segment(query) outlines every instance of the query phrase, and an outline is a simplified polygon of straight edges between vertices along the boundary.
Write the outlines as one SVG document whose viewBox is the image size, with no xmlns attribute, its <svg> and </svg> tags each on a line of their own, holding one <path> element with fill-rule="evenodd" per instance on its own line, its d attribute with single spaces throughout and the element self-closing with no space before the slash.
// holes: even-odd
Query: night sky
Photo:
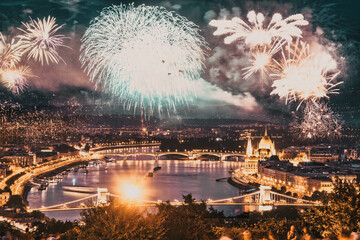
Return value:
<svg viewBox="0 0 360 240">
<path fill-rule="evenodd" d="M 341 71 L 338 81 L 345 81 L 341 86 L 339 95 L 331 97 L 329 101 L 332 109 L 340 114 L 348 125 L 360 125 L 360 79 L 359 75 L 360 7 L 360 1 L 354 0 L 320 1 L 248 1 L 206 0 L 190 1 L 170 0 L 172 1 L 135 1 L 135 6 L 141 4 L 162 6 L 168 9 L 179 13 L 200 26 L 203 35 L 209 44 L 208 58 L 203 75 L 204 80 L 201 84 L 197 100 L 182 109 L 173 117 L 192 118 L 234 118 L 257 119 L 273 121 L 282 121 L 287 119 L 296 108 L 295 104 L 285 105 L 283 101 L 274 96 L 270 96 L 271 86 L 267 85 L 259 86 L 255 77 L 248 80 L 238 79 L 237 74 L 245 64 L 242 60 L 244 56 L 242 52 L 232 46 L 224 46 L 222 37 L 211 36 L 214 29 L 208 25 L 209 20 L 225 16 L 230 17 L 239 13 L 243 18 L 249 10 L 261 11 L 271 16 L 275 11 L 284 15 L 303 13 L 306 19 L 310 21 L 310 25 L 303 29 L 303 34 L 305 41 L 324 46 L 336 60 Z M 91 19 L 97 16 L 103 8 L 113 4 L 128 3 L 124 1 L 96 0 L 22 0 L 0 0 L 0 30 L 5 35 L 11 35 L 17 32 L 16 28 L 21 26 L 21 22 L 27 22 L 31 18 L 42 18 L 49 15 L 56 17 L 58 24 L 65 24 L 61 32 L 67 36 L 66 44 L 71 48 L 62 48 L 59 52 L 67 64 L 43 66 L 29 62 L 37 77 L 31 78 L 30 85 L 24 93 L 15 95 L 3 88 L 0 89 L 0 102 L 18 102 L 25 106 L 94 106 L 99 113 L 105 110 L 109 113 L 124 113 L 121 106 L 112 104 L 107 96 L 94 88 L 94 84 L 89 81 L 87 76 L 83 73 L 79 59 L 80 40 Z M 215 76 L 214 71 L 220 73 Z"/>
</svg>

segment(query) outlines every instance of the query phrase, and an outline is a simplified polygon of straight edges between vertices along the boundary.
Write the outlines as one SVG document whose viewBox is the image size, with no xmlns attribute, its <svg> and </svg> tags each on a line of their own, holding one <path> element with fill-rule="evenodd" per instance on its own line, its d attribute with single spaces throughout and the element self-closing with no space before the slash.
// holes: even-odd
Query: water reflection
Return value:
<svg viewBox="0 0 360 240">
<path fill-rule="evenodd" d="M 43 206 L 49 206 L 66 202 L 82 198 L 87 196 L 87 194 L 62 191 L 62 186 L 72 186 L 104 187 L 108 188 L 110 193 L 118 195 L 123 195 L 122 189 L 125 183 L 130 183 L 137 182 L 141 187 L 140 199 L 145 200 L 172 200 L 176 199 L 181 200 L 183 195 L 190 193 L 198 200 L 205 199 L 217 199 L 236 196 L 239 195 L 239 190 L 225 181 L 215 182 L 216 179 L 231 176 L 228 172 L 230 168 L 236 169 L 239 163 L 235 162 L 204 161 L 162 160 L 157 161 L 151 160 L 130 160 L 122 161 L 120 157 L 116 163 L 104 163 L 100 165 L 93 166 L 89 166 L 87 175 L 82 168 L 77 172 L 71 172 L 58 183 L 53 184 L 44 191 L 39 191 L 35 188 L 31 189 L 28 195 L 28 201 L 31 208 L 35 208 Z M 79 211 L 50 212 L 46 214 L 50 217 L 73 220 L 79 217 Z M 241 212 L 243 209 L 239 207 L 221 207 L 229 215 Z M 156 166 L 162 166 L 161 170 L 155 172 L 153 178 L 144 178 L 144 176 Z M 142 157 L 137 156 L 138 159 Z"/>
</svg>

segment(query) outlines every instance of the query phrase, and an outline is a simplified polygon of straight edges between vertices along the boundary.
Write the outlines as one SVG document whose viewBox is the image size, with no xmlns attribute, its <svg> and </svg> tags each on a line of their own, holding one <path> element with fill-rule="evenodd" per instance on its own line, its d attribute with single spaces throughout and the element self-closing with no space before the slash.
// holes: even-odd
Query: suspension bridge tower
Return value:
<svg viewBox="0 0 360 240">
<path fill-rule="evenodd" d="M 261 185 L 260 188 L 259 192 L 260 196 L 259 199 L 259 203 L 263 204 L 267 204 L 271 203 L 272 199 L 271 198 L 270 192 L 271 194 L 271 188 L 272 187 L 268 186 Z"/>
<path fill-rule="evenodd" d="M 106 188 L 97 188 L 97 205 L 102 204 L 106 204 L 108 201 L 108 189 Z"/>
</svg>

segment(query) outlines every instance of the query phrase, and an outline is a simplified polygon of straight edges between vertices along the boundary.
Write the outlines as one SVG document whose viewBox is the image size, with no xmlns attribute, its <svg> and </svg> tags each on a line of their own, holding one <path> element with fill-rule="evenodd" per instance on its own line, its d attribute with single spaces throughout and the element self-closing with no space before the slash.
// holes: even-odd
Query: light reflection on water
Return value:
<svg viewBox="0 0 360 240">
<path fill-rule="evenodd" d="M 30 208 L 35 208 L 43 206 L 49 206 L 66 202 L 86 197 L 91 194 L 62 191 L 62 186 L 68 186 L 73 185 L 77 186 L 100 187 L 104 187 L 108 188 L 110 193 L 118 195 L 122 195 L 122 184 L 125 182 L 134 182 L 139 179 L 143 179 L 146 174 L 156 166 L 161 166 L 162 170 L 156 171 L 153 178 L 147 178 L 143 181 L 139 181 L 142 189 L 140 198 L 144 200 L 168 200 L 172 201 L 175 199 L 181 200 L 183 195 L 192 193 L 194 198 L 198 200 L 217 199 L 236 196 L 239 196 L 239 190 L 225 181 L 215 182 L 216 179 L 231 176 L 228 172 L 230 168 L 237 169 L 238 162 L 198 161 L 166 160 L 160 160 L 156 162 L 153 160 L 138 160 L 142 158 L 135 156 L 126 161 L 118 161 L 115 163 L 105 163 L 95 166 L 88 166 L 88 174 L 85 174 L 83 168 L 76 172 L 71 172 L 59 182 L 51 184 L 45 191 L 39 191 L 35 188 L 31 189 L 27 198 Z M 79 211 L 60 211 L 45 213 L 50 217 L 65 220 L 73 220 L 79 218 Z M 219 207 L 218 209 L 224 210 L 227 215 L 239 214 L 242 210 L 240 207 Z"/>
</svg>

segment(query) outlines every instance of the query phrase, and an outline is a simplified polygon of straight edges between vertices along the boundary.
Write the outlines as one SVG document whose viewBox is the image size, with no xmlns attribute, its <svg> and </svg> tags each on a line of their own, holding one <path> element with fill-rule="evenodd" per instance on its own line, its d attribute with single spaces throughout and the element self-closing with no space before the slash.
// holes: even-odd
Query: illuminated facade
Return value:
<svg viewBox="0 0 360 240">
<path fill-rule="evenodd" d="M 267 133 L 267 129 L 265 127 L 265 133 L 259 143 L 258 149 L 254 150 L 253 149 L 250 136 L 248 139 L 246 153 L 247 157 L 251 157 L 251 156 L 260 158 L 261 159 L 269 158 L 270 157 L 277 154 L 276 153 L 275 144 L 268 135 Z"/>
</svg>

